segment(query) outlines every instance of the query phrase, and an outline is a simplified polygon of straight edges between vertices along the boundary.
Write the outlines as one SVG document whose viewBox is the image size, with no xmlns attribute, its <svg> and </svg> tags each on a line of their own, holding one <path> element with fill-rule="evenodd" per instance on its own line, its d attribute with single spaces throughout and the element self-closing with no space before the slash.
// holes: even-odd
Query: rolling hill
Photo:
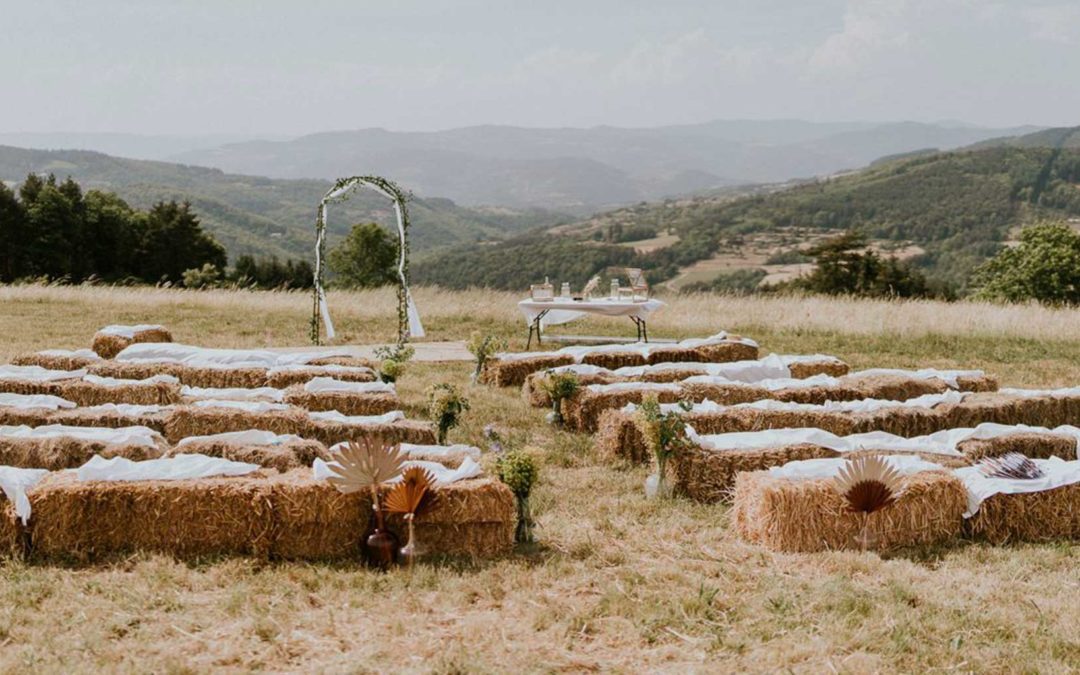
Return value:
<svg viewBox="0 0 1080 675">
<path fill-rule="evenodd" d="M 579 284 L 609 266 L 633 263 L 648 269 L 654 282 L 668 280 L 708 261 L 745 258 L 750 250 L 760 251 L 763 240 L 770 242 L 763 257 L 785 258 L 784 253 L 826 235 L 857 229 L 886 249 L 905 249 L 935 284 L 962 292 L 972 269 L 995 253 L 1018 227 L 1041 217 L 1080 217 L 1080 149 L 1073 146 L 1080 133 L 1077 129 L 1061 129 L 997 141 L 961 151 L 917 155 L 879 163 L 861 171 L 740 197 L 708 195 L 638 205 L 606 212 L 544 235 L 533 232 L 487 247 L 449 251 L 416 268 L 417 280 L 455 287 L 483 284 L 519 290 L 542 275 Z M 514 268 L 494 277 L 491 273 L 507 255 L 528 261 L 546 256 L 544 271 L 526 279 Z M 638 239 L 654 239 L 648 246 L 618 235 L 630 232 Z M 565 240 L 555 250 L 549 240 L 557 236 Z M 722 265 L 715 265 L 714 273 L 722 273 Z"/>
<path fill-rule="evenodd" d="M 214 169 L 163 162 L 126 159 L 88 151 L 42 151 L 0 146 L 0 180 L 11 183 L 21 182 L 29 173 L 54 173 L 61 179 L 71 175 L 86 190 L 97 189 L 115 192 L 135 207 L 144 208 L 159 200 L 186 200 L 191 202 L 206 228 L 225 246 L 231 259 L 244 253 L 308 258 L 311 254 L 315 208 L 331 182 L 323 180 L 275 180 L 264 177 L 230 174 Z M 566 216 L 538 209 L 464 208 L 447 199 L 416 197 L 409 206 L 413 224 L 409 239 L 418 255 L 439 247 L 501 238 L 510 233 L 566 220 Z M 332 240 L 343 235 L 352 223 L 372 221 L 393 225 L 391 204 L 374 193 L 359 190 L 346 202 L 332 205 L 329 229 Z"/>
<path fill-rule="evenodd" d="M 814 123 L 795 120 L 734 121 L 650 128 L 524 128 L 505 126 L 477 126 L 434 132 L 396 132 L 380 129 L 319 133 L 284 141 L 249 141 L 177 154 L 175 160 L 239 173 L 267 175 L 277 178 L 333 178 L 355 172 L 357 166 L 378 166 L 381 173 L 426 194 L 443 195 L 464 204 L 498 204 L 517 208 L 538 207 L 571 210 L 583 216 L 600 208 L 737 184 L 772 182 L 823 175 L 861 167 L 882 156 L 927 148 L 948 149 L 1035 129 L 990 129 L 959 125 L 913 123 Z"/>
</svg>

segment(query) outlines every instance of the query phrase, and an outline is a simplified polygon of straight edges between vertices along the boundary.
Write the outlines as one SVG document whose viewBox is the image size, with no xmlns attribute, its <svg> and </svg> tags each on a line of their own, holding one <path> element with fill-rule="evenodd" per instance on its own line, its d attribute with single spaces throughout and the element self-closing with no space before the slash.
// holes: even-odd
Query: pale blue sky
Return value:
<svg viewBox="0 0 1080 675">
<path fill-rule="evenodd" d="M 986 125 L 1080 125 L 1080 2 L 993 2 L 977 0 L 759 0 L 752 2 L 665 0 L 385 1 L 96 0 L 39 2 L 0 0 L 0 60 L 4 68 L 0 132 L 117 131 L 148 133 L 251 133 L 288 134 L 379 126 L 397 130 L 427 130 L 486 123 L 534 126 L 644 126 L 739 118 L 798 118 L 814 120 L 957 120 Z"/>
</svg>

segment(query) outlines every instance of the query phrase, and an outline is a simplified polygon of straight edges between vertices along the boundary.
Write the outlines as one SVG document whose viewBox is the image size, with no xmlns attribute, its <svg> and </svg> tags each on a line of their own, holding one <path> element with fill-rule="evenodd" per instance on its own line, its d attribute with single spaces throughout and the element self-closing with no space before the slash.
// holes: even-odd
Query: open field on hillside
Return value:
<svg viewBox="0 0 1080 675">
<path fill-rule="evenodd" d="M 1065 672 L 1079 664 L 1080 544 L 994 546 L 964 542 L 940 548 L 897 551 L 886 556 L 853 553 L 777 554 L 738 541 L 727 529 L 727 508 L 684 501 L 652 502 L 643 498 L 644 467 L 611 467 L 593 456 L 589 436 L 553 431 L 516 391 L 467 385 L 470 364 L 411 364 L 398 387 L 410 417 L 424 417 L 424 389 L 447 380 L 464 386 L 473 408 L 450 440 L 481 445 L 483 425 L 494 422 L 541 458 L 543 474 L 534 499 L 540 543 L 504 559 L 480 563 L 451 562 L 383 575 L 347 565 L 263 564 L 237 558 L 184 563 L 148 554 L 88 567 L 0 563 L 0 671 L 65 671 L 202 672 L 206 669 L 407 672 L 693 671 L 918 672 L 934 670 Z M 835 354 L 855 367 L 981 367 L 1008 386 L 1058 386 L 1080 384 L 1080 312 L 1023 306 L 691 295 L 678 297 L 649 324 L 651 336 L 677 338 L 706 335 L 724 329 L 758 339 L 764 352 Z M 312 298 L 303 294 L 87 288 L 0 287 L 0 361 L 37 349 L 86 347 L 95 329 L 109 323 L 164 322 L 181 342 L 224 347 L 281 347 L 305 345 Z M 526 329 L 509 292 L 416 290 L 416 299 L 431 340 L 459 340 L 475 330 L 503 335 L 523 349 Z M 329 302 L 343 342 L 358 344 L 392 341 L 397 314 L 393 291 L 330 294 Z M 566 332 L 632 336 L 633 325 L 612 319 L 571 324 Z"/>
</svg>

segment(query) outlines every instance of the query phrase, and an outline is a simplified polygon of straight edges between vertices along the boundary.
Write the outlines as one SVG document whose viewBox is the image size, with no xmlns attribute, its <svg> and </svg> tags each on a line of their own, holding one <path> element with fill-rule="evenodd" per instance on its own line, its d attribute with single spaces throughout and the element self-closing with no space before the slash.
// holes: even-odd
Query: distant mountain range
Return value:
<svg viewBox="0 0 1080 675">
<path fill-rule="evenodd" d="M 180 153 L 171 159 L 185 163 L 221 168 L 226 171 L 284 178 L 331 178 L 374 169 L 424 194 L 442 195 L 461 203 L 563 209 L 583 214 L 600 208 L 737 184 L 766 183 L 824 175 L 860 168 L 880 157 L 926 148 L 951 149 L 993 138 L 1029 133 L 1038 127 L 995 129 L 958 125 L 915 123 L 816 123 L 793 120 L 766 121 L 718 121 L 701 124 L 638 129 L 609 127 L 553 129 L 481 126 L 434 132 L 396 132 L 378 129 L 321 133 L 284 141 L 251 141 Z"/>
<path fill-rule="evenodd" d="M 755 242 L 774 241 L 770 254 L 777 254 L 826 236 L 855 229 L 892 250 L 903 248 L 918 251 L 912 259 L 939 289 L 962 293 L 973 269 L 995 253 L 1025 225 L 1043 218 L 1080 222 L 1080 127 L 1045 130 L 1018 137 L 1000 138 L 950 152 L 917 152 L 880 162 L 857 172 L 763 189 L 745 197 L 719 191 L 614 209 L 543 233 L 531 231 L 491 246 L 454 249 L 435 256 L 414 270 L 418 281 L 452 287 L 480 285 L 518 289 L 543 276 L 577 285 L 608 268 L 628 265 L 647 269 L 654 281 L 673 279 L 690 268 L 722 270 L 719 261 L 743 258 Z M 635 240 L 612 235 L 630 233 L 649 245 L 641 247 Z M 510 260 L 528 261 L 529 266 L 505 264 Z M 766 264 L 764 258 L 750 266 Z"/>
<path fill-rule="evenodd" d="M 134 207 L 145 208 L 160 200 L 190 201 L 207 229 L 225 246 L 231 259 L 241 254 L 272 255 L 310 259 L 314 242 L 315 207 L 332 182 L 327 180 L 276 180 L 262 177 L 228 174 L 215 169 L 160 162 L 120 158 L 89 151 L 42 151 L 0 146 L 0 180 L 10 184 L 21 183 L 29 173 L 53 173 L 61 180 L 70 176 L 86 190 L 98 189 L 117 193 Z M 462 243 L 500 239 L 512 232 L 567 221 L 568 216 L 540 209 L 464 208 L 447 199 L 416 196 L 409 206 L 413 224 L 410 237 L 413 249 L 420 254 L 436 248 Z M 369 191 L 359 190 L 345 202 L 337 203 L 329 209 L 331 242 L 344 235 L 353 223 L 374 221 L 393 226 L 392 205 L 384 198 Z"/>
<path fill-rule="evenodd" d="M 399 132 L 377 129 L 319 133 L 293 138 L 263 138 L 217 135 L 189 136 L 147 136 L 128 134 L 0 134 L 0 145 L 45 149 L 84 149 L 116 156 L 212 167 L 231 173 L 285 179 L 331 180 L 346 175 L 374 172 L 392 178 L 418 194 L 443 196 L 461 204 L 553 209 L 586 215 L 604 208 L 736 185 L 780 182 L 857 169 L 881 157 L 928 149 L 946 150 L 996 138 L 1030 133 L 1038 127 L 985 128 L 955 123 L 821 123 L 792 120 L 727 120 L 697 124 L 647 128 L 525 128 L 506 126 L 476 126 L 432 132 Z"/>
</svg>

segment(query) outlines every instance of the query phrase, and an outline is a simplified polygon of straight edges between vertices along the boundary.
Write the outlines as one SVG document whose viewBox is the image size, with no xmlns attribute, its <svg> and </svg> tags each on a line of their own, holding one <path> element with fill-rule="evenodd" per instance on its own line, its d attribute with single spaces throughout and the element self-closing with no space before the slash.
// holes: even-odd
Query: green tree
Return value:
<svg viewBox="0 0 1080 675">
<path fill-rule="evenodd" d="M 191 269 L 200 269 L 208 263 L 222 270 L 227 262 L 224 248 L 202 230 L 198 217 L 192 212 L 189 203 L 179 204 L 175 201 L 156 203 L 147 214 L 145 232 L 141 243 L 139 256 L 141 267 L 139 276 L 149 282 L 167 281 L 182 284 L 184 271 Z"/>
<path fill-rule="evenodd" d="M 376 287 L 396 283 L 397 279 L 398 246 L 386 231 L 375 223 L 355 224 L 346 239 L 329 253 L 328 260 L 329 268 L 338 275 L 342 284 L 351 287 L 365 288 Z"/>
<path fill-rule="evenodd" d="M 75 194 L 69 189 L 61 190 L 51 175 L 44 185 L 35 191 L 33 201 L 26 205 L 28 227 L 27 252 L 32 273 L 56 279 L 67 277 L 78 281 L 83 265 L 76 260 L 81 236 L 81 202 L 74 202 Z"/>
<path fill-rule="evenodd" d="M 12 282 L 25 274 L 27 230 L 26 213 L 21 203 L 17 200 L 14 192 L 0 181 L 0 282 Z"/>
<path fill-rule="evenodd" d="M 794 282 L 795 287 L 818 293 L 838 295 L 845 294 L 873 297 L 918 297 L 927 295 L 928 291 L 925 278 L 909 264 L 893 258 L 884 259 L 874 251 L 865 249 L 866 244 L 865 237 L 857 231 L 850 231 L 820 243 L 807 251 L 817 265 L 811 274 Z"/>
<path fill-rule="evenodd" d="M 1055 304 L 1080 304 L 1080 235 L 1063 223 L 1042 223 L 1025 228 L 1021 233 L 1019 246 L 1006 248 L 976 270 L 972 281 L 978 298 L 996 301 L 1019 302 L 1031 300 Z"/>
<path fill-rule="evenodd" d="M 136 265 L 136 254 L 142 238 L 145 221 L 144 215 L 134 210 L 123 200 L 114 194 L 91 190 L 85 195 L 82 234 L 82 254 L 87 275 L 93 274 L 107 281 L 116 281 L 132 275 Z"/>
</svg>

